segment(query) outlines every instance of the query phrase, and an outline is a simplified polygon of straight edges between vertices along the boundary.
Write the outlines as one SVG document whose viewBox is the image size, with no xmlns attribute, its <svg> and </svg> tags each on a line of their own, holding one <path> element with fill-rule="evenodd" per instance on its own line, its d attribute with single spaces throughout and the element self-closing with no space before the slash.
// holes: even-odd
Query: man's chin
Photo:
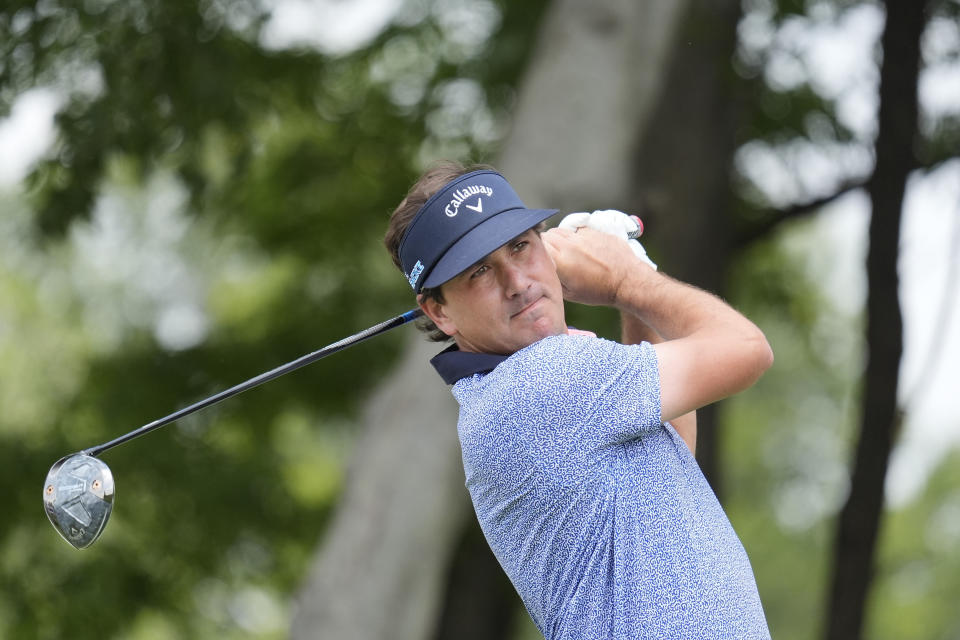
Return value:
<svg viewBox="0 0 960 640">
<path fill-rule="evenodd" d="M 564 313 L 556 313 L 551 309 L 549 313 L 545 313 L 541 316 L 535 319 L 534 324 L 536 330 L 540 332 L 544 337 L 566 333 L 566 327 Z"/>
<path fill-rule="evenodd" d="M 525 334 L 527 338 L 525 346 L 531 344 L 547 337 L 564 334 L 568 331 L 563 323 L 559 323 L 544 318 L 542 323 L 535 323 Z"/>
</svg>

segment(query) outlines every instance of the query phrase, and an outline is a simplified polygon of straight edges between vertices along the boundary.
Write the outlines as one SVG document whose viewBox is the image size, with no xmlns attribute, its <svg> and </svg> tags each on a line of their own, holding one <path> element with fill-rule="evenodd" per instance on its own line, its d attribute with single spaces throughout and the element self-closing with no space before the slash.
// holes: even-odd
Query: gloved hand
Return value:
<svg viewBox="0 0 960 640">
<path fill-rule="evenodd" d="M 642 224 L 637 217 L 628 215 L 616 210 L 598 210 L 591 213 L 572 213 L 564 217 L 557 227 L 573 230 L 582 227 L 587 227 L 622 238 L 627 241 L 636 256 L 645 262 L 656 271 L 658 266 L 648 257 L 644 248 L 636 238 L 642 231 Z"/>
</svg>

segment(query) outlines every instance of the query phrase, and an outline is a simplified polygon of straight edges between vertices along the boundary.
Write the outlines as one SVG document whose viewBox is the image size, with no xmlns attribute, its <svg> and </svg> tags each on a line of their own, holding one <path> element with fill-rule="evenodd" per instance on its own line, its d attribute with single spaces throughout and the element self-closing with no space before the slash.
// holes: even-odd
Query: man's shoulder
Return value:
<svg viewBox="0 0 960 640">
<path fill-rule="evenodd" d="M 624 357 L 620 352 L 625 349 L 624 345 L 601 338 L 581 336 L 559 335 L 544 338 L 510 355 L 489 372 L 472 380 L 489 393 L 508 393 L 508 389 L 519 390 L 530 387 L 535 391 L 551 394 L 558 387 L 581 387 L 608 375 L 617 361 L 622 361 Z"/>
<path fill-rule="evenodd" d="M 481 378 L 495 370 L 503 371 L 537 367 L 544 362 L 555 361 L 565 361 L 583 351 L 585 337 L 596 338 L 595 334 L 587 332 L 577 332 L 570 335 L 548 336 L 509 355 L 462 351 L 454 344 L 432 358 L 430 363 L 447 384 L 453 385 L 465 379 L 474 380 L 479 374 Z M 505 362 L 510 362 L 506 367 L 499 366 Z"/>
<path fill-rule="evenodd" d="M 516 352 L 510 356 L 492 372 L 503 375 L 516 376 L 547 375 L 555 374 L 568 375 L 571 370 L 580 367 L 583 363 L 598 358 L 607 347 L 602 343 L 614 344 L 600 338 L 562 334 L 544 338 Z"/>
<path fill-rule="evenodd" d="M 548 376 L 560 369 L 570 365 L 572 361 L 581 355 L 584 348 L 583 339 L 573 339 L 565 334 L 543 338 L 507 356 L 498 356 L 499 360 L 489 370 L 476 372 L 472 375 L 464 376 L 456 386 L 465 386 L 489 392 L 505 386 L 514 386 L 526 382 L 542 384 Z M 488 353 L 483 356 L 493 358 Z"/>
<path fill-rule="evenodd" d="M 544 338 L 505 357 L 489 370 L 462 377 L 455 385 L 454 392 L 460 401 L 484 395 L 486 399 L 526 393 L 553 395 L 560 389 L 581 389 L 585 386 L 602 385 L 611 376 L 626 369 L 648 366 L 656 367 L 656 358 L 650 345 L 625 345 L 602 338 L 574 335 L 558 335 Z"/>
<path fill-rule="evenodd" d="M 555 370 L 566 375 L 573 371 L 589 370 L 598 367 L 605 367 L 618 361 L 649 358 L 651 352 L 646 351 L 651 345 L 626 345 L 593 335 L 575 334 L 564 334 L 544 338 L 516 352 L 503 362 L 518 370 L 533 369 Z"/>
</svg>

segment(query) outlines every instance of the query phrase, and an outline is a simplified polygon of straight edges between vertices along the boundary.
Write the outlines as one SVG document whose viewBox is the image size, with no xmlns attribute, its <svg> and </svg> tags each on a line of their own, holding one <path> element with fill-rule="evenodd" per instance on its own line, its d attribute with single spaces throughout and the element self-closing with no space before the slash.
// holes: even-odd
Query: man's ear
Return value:
<svg viewBox="0 0 960 640">
<path fill-rule="evenodd" d="M 424 312 L 434 323 L 439 329 L 449 336 L 455 336 L 457 333 L 457 327 L 453 320 L 446 314 L 446 310 L 443 304 L 432 298 L 428 298 L 422 295 L 417 295 L 417 301 L 419 306 Z"/>
</svg>

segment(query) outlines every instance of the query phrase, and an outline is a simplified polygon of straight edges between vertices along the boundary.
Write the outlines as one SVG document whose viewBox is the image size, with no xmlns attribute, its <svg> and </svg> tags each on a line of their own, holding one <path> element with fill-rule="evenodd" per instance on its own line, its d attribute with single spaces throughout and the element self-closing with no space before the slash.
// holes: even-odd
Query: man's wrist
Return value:
<svg viewBox="0 0 960 640">
<path fill-rule="evenodd" d="M 634 257 L 629 266 L 625 267 L 618 283 L 614 290 L 611 305 L 622 313 L 638 316 L 642 315 L 643 304 L 648 297 L 643 292 L 652 293 L 651 289 L 659 285 L 658 281 L 662 276 L 639 258 Z"/>
</svg>

